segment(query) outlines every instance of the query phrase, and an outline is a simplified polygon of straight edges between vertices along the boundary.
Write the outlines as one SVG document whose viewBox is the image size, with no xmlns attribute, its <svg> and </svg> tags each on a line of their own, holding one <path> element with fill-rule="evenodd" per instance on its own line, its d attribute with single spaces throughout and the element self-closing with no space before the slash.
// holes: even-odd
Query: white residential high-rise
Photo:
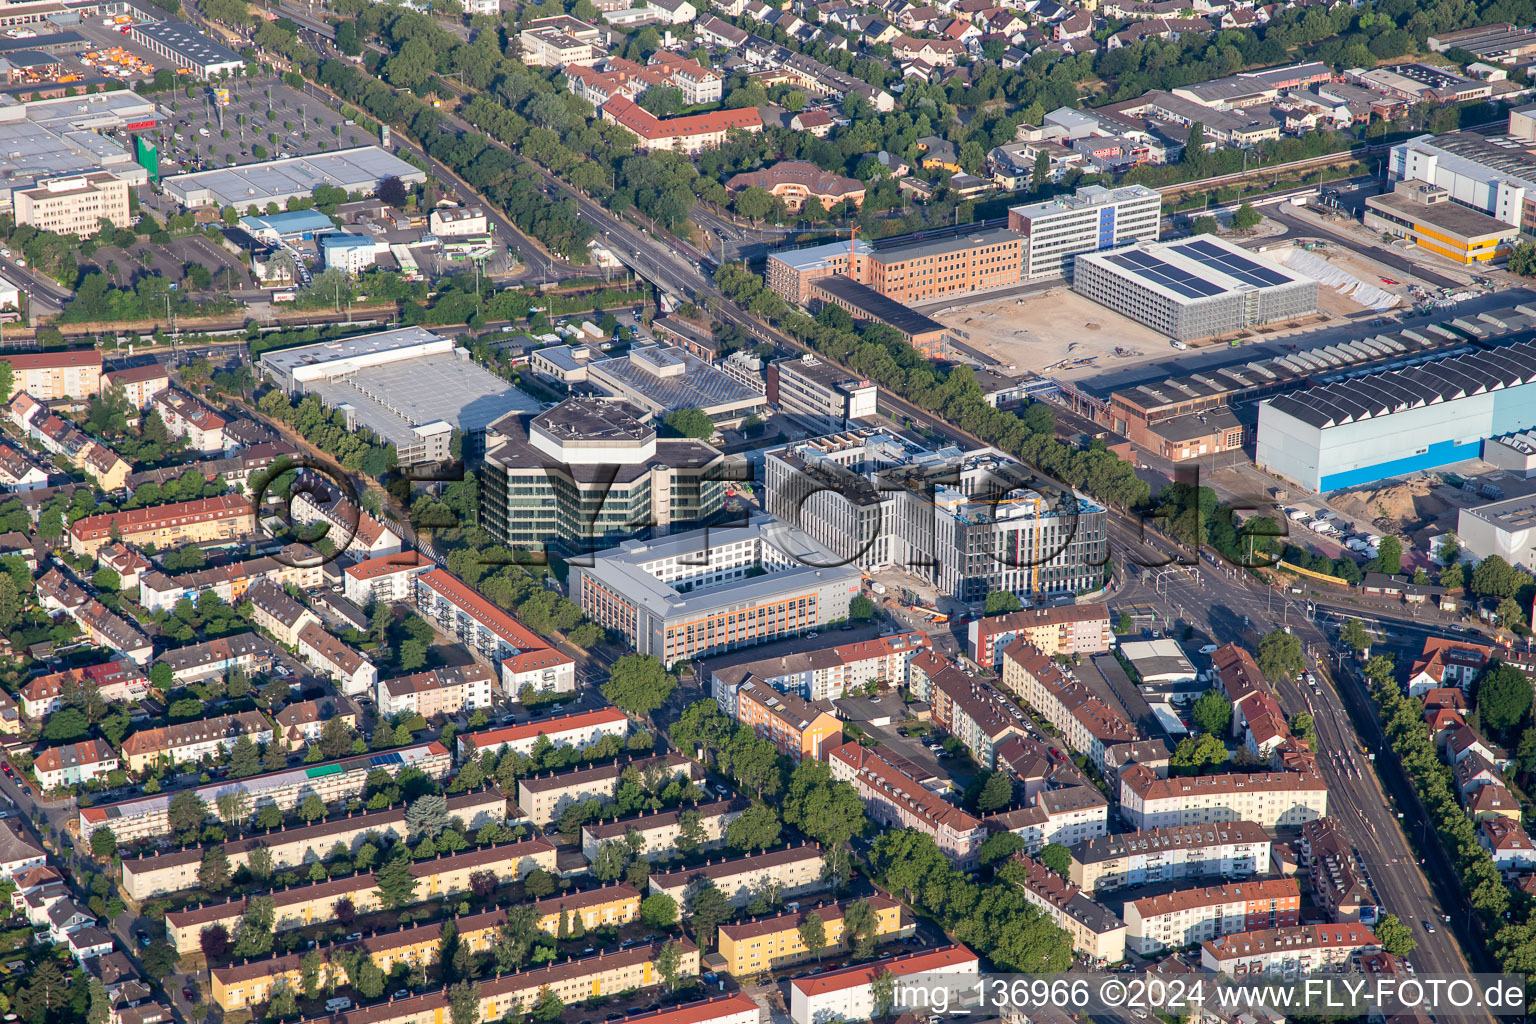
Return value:
<svg viewBox="0 0 1536 1024">
<path fill-rule="evenodd" d="M 1140 184 L 1114 188 L 1093 185 L 1078 189 L 1075 195 L 1009 208 L 1009 229 L 1024 234 L 1022 278 L 1026 280 L 1072 276 L 1073 260 L 1077 254 L 1115 248 L 1139 242 L 1155 242 L 1159 236 L 1162 199 L 1158 193 Z"/>
</svg>

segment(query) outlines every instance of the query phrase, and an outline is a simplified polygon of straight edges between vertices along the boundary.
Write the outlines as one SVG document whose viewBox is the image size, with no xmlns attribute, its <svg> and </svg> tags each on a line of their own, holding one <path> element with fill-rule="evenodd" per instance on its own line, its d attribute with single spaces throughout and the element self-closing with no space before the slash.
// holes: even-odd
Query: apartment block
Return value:
<svg viewBox="0 0 1536 1024">
<path fill-rule="evenodd" d="M 747 800 L 736 798 L 701 804 L 684 805 L 674 809 L 620 819 L 592 822 L 583 826 L 580 833 L 582 853 L 590 863 L 595 863 L 602 846 L 613 841 L 631 845 L 638 840 L 638 854 L 653 862 L 665 860 L 681 853 L 677 846 L 685 814 L 696 815 L 701 832 L 697 849 L 707 851 L 724 846 L 726 831 L 730 824 L 751 806 Z"/>
<path fill-rule="evenodd" d="M 574 659 L 561 653 L 455 576 L 443 569 L 432 569 L 414 577 L 414 598 L 417 611 L 441 630 L 463 642 L 477 658 L 498 668 L 503 689 L 510 695 L 520 694 L 525 686 L 539 692 L 572 692 L 575 688 Z"/>
<path fill-rule="evenodd" d="M 259 711 L 247 711 L 135 732 L 123 740 L 122 753 L 128 767 L 135 772 L 142 772 L 157 764 L 176 764 L 201 761 L 205 757 L 219 759 L 243 736 L 258 745 L 269 744 L 273 738 L 273 726 Z"/>
<path fill-rule="evenodd" d="M 813 282 L 839 273 L 897 302 L 912 305 L 1018 284 L 1021 280 L 1024 236 L 1005 228 L 986 228 L 955 236 L 899 242 L 879 247 L 841 242 L 770 253 L 765 278 L 770 287 L 792 303 L 804 303 L 809 297 Z"/>
<path fill-rule="evenodd" d="M 865 804 L 872 819 L 888 828 L 915 828 L 933 837 L 939 848 L 964 871 L 977 866 L 980 847 L 988 833 L 980 820 L 944 800 L 886 759 L 879 750 L 850 742 L 831 750 L 827 759 L 833 778 L 849 782 Z"/>
<path fill-rule="evenodd" d="M 641 152 L 668 151 L 691 155 L 721 146 L 733 131 L 759 133 L 763 132 L 763 120 L 756 108 L 728 109 L 659 119 L 633 100 L 621 95 L 612 98 L 602 105 L 601 118 L 621 127 L 636 135 L 636 149 Z"/>
<path fill-rule="evenodd" d="M 457 738 L 457 754 L 461 760 L 478 752 L 511 750 L 528 757 L 540 739 L 546 737 L 554 747 L 572 746 L 582 751 L 607 735 L 626 740 L 630 732 L 629 718 L 616 708 L 606 707 L 586 712 L 577 712 L 507 727 L 460 734 Z"/>
<path fill-rule="evenodd" d="M 12 205 L 17 226 L 30 226 L 42 231 L 84 238 L 99 233 L 103 219 L 118 229 L 130 224 L 129 182 L 106 171 L 97 171 L 85 174 L 41 180 L 35 188 L 12 190 Z"/>
<path fill-rule="evenodd" d="M 1376 922 L 1379 912 L 1378 903 L 1352 846 L 1336 818 L 1326 817 L 1303 824 L 1297 845 L 1299 860 L 1310 881 L 1313 901 L 1324 909 L 1338 922 L 1356 922 L 1370 926 Z"/>
<path fill-rule="evenodd" d="M 1355 954 L 1380 950 L 1380 943 L 1371 931 L 1363 925 L 1348 923 L 1331 925 L 1309 925 L 1245 932 L 1212 939 L 1201 944 L 1201 966 L 1206 970 L 1237 978 L 1279 974 L 1291 977 L 1338 969 L 1347 965 Z"/>
<path fill-rule="evenodd" d="M 666 942 L 658 941 L 652 944 L 613 951 L 492 978 L 478 983 L 480 1000 L 476 1020 L 493 1021 L 509 1017 L 517 1018 L 529 1012 L 547 990 L 568 1005 L 588 999 L 616 995 L 662 984 L 663 977 L 655 962 Z M 447 989 L 443 989 L 329 1016 L 312 1018 L 300 1024 L 421 1024 L 429 1021 L 446 1020 L 449 1012 Z M 700 952 L 687 938 L 675 940 L 681 954 L 677 975 L 685 979 L 698 976 Z"/>
<path fill-rule="evenodd" d="M 703 865 L 650 874 L 649 891 L 671 896 L 680 907 L 686 907 L 694 894 L 704 885 L 712 884 L 738 909 L 743 908 L 770 886 L 775 887 L 781 898 L 792 899 L 807 893 L 820 891 L 829 887 L 829 880 L 823 878 L 824 856 L 817 844 L 804 843 L 749 856 L 708 861 Z"/>
<path fill-rule="evenodd" d="M 398 806 L 376 811 L 349 813 L 333 819 L 298 827 L 283 826 L 266 834 L 222 843 L 232 871 L 246 865 L 252 849 L 264 848 L 271 857 L 274 869 L 282 870 L 322 861 L 338 843 L 354 851 L 370 832 L 395 842 L 407 838 L 405 819 L 406 803 Z M 198 871 L 204 852 L 200 846 L 168 851 L 158 851 L 121 857 L 124 894 L 137 901 L 197 886 Z M 447 797 L 449 817 L 471 832 L 487 824 L 506 821 L 507 800 L 495 786 Z"/>
<path fill-rule="evenodd" d="M 1033 854 L 1048 843 L 1067 846 L 1105 835 L 1108 829 L 1108 803 L 1095 786 L 1079 776 L 1070 779 L 1064 775 L 1057 775 L 1052 788 L 1037 789 L 1027 795 L 1025 807 L 989 816 L 984 823 L 990 831 L 1006 830 L 1020 836 L 1025 841 L 1025 850 Z"/>
<path fill-rule="evenodd" d="M 1298 923 L 1300 900 L 1299 885 L 1294 877 L 1250 880 L 1199 888 L 1183 889 L 1126 902 L 1127 947 L 1141 955 L 1150 955 L 1166 949 L 1178 949 L 1224 935 L 1247 931 L 1289 927 Z"/>
<path fill-rule="evenodd" d="M 825 903 L 791 912 L 721 925 L 718 931 L 718 952 L 726 961 L 725 972 L 740 980 L 764 974 L 818 957 L 806 946 L 799 929 L 813 913 L 822 921 L 826 945 L 819 955 L 837 955 L 845 950 L 845 910 L 854 900 Z M 875 918 L 874 937 L 878 944 L 909 936 L 916 931 L 915 921 L 903 917 L 902 904 L 888 896 L 879 893 L 865 898 Z"/>
<path fill-rule="evenodd" d="M 167 388 L 154 396 L 151 403 L 164 422 L 171 436 L 186 439 L 190 448 L 202 452 L 221 452 L 225 447 L 224 429 L 227 421 L 194 397 L 179 389 Z"/>
<path fill-rule="evenodd" d="M 1021 885 L 1025 898 L 1071 936 L 1074 952 L 1102 964 L 1114 964 L 1124 959 L 1128 926 L 1118 916 L 1083 893 L 1078 886 L 1025 855 L 1016 853 L 1015 859 L 1026 871 Z"/>
<path fill-rule="evenodd" d="M 545 839 L 538 838 L 475 849 L 413 863 L 410 870 L 417 883 L 416 902 L 470 891 L 470 875 L 490 870 L 502 882 L 521 879 L 536 868 L 558 874 L 554 844 Z M 382 909 L 375 872 L 360 872 L 348 877 L 270 891 L 275 907 L 274 931 L 284 931 L 334 919 L 335 904 L 348 899 L 360 915 Z M 180 953 L 195 950 L 202 930 L 219 923 L 234 935 L 249 903 L 244 896 L 216 904 L 185 908 L 167 913 L 165 920 L 168 940 Z"/>
<path fill-rule="evenodd" d="M 523 777 L 517 782 L 518 806 L 533 825 L 540 828 L 559 819 L 567 808 L 592 800 L 606 804 L 612 802 L 629 769 L 634 770 L 638 783 L 651 792 L 660 792 L 673 780 L 703 781 L 703 770 L 694 762 L 675 753 L 627 760 L 570 771 Z"/>
<path fill-rule="evenodd" d="M 149 688 L 147 676 L 139 666 L 129 661 L 114 661 L 101 664 L 51 673 L 33 678 L 19 692 L 22 714 L 36 723 L 63 706 L 66 688 L 76 687 L 93 688 L 106 703 L 133 703 L 147 696 Z"/>
<path fill-rule="evenodd" d="M 452 756 L 440 743 L 433 741 L 391 750 L 385 754 L 357 756 L 197 787 L 190 791 L 205 803 L 211 817 L 219 818 L 216 796 L 227 794 L 248 796 L 247 814 L 269 804 L 285 812 L 296 807 L 312 793 L 328 805 L 363 794 L 368 774 L 376 768 L 397 776 L 405 767 L 415 767 L 438 782 L 448 777 L 452 769 Z M 86 842 L 98 828 L 110 828 L 120 843 L 169 834 L 169 795 L 162 793 L 79 809 L 79 834 Z"/>
<path fill-rule="evenodd" d="M 923 651 L 913 658 L 909 666 L 909 686 L 916 699 L 930 703 L 932 719 L 962 743 L 981 766 L 989 770 L 996 767 L 998 747 L 1010 736 L 1023 735 L 1022 716 L 1019 712 L 948 661 L 932 651 Z"/>
<path fill-rule="evenodd" d="M 1023 235 L 1023 276 L 1027 281 L 1061 276 L 1070 280 L 1074 260 L 1077 254 L 1115 248 L 1139 242 L 1157 242 L 1160 232 L 1161 194 L 1140 184 L 1111 189 L 1096 185 L 1079 188 L 1073 196 L 1062 196 L 1038 203 L 1009 208 L 1009 229 Z"/>
<path fill-rule="evenodd" d="M 797 763 L 806 758 L 820 761 L 825 750 L 842 742 L 842 722 L 830 711 L 830 705 L 807 702 L 796 694 L 782 693 L 752 678 L 747 678 L 736 690 L 736 717 L 740 723 L 750 728 L 759 736 L 772 742 L 777 750 Z"/>
<path fill-rule="evenodd" d="M 1107 606 L 1101 602 L 1026 609 L 1002 615 L 973 619 L 967 628 L 971 659 L 980 665 L 1000 667 L 1002 651 L 1020 637 L 1050 659 L 1060 655 L 1088 655 L 1107 652 L 1115 642 Z"/>
<path fill-rule="evenodd" d="M 1101 773 L 1105 771 L 1105 750 L 1113 745 L 1132 742 L 1139 738 L 1136 729 L 1060 665 L 1022 639 L 1016 639 L 1003 651 L 1002 684 L 1032 707 L 1058 730 L 1067 744 L 1080 753 L 1087 755 Z"/>
<path fill-rule="evenodd" d="M 726 655 L 706 662 L 705 667 L 713 695 L 725 713 L 734 719 L 737 715 L 735 692 L 741 683 L 751 677 L 782 693 L 792 693 L 807 701 L 839 700 L 851 689 L 874 683 L 886 688 L 906 682 L 909 660 L 918 652 L 932 647 L 926 633 L 914 631 L 870 640 L 766 658 L 756 658 Z"/>
<path fill-rule="evenodd" d="M 155 396 L 170 387 L 170 379 L 167 369 L 160 363 L 152 363 L 146 366 L 112 370 L 101 375 L 101 384 L 106 387 L 120 389 L 133 408 L 144 411 Z"/>
<path fill-rule="evenodd" d="M 266 630 L 287 647 L 297 647 L 299 636 L 306 628 L 320 626 L 320 619 L 316 614 L 294 599 L 278 585 L 265 577 L 256 581 L 245 594 L 252 606 L 251 621 L 257 626 Z"/>
<path fill-rule="evenodd" d="M 441 920 L 415 923 L 411 928 L 368 935 L 362 939 L 320 946 L 320 983 L 327 986 L 334 977 L 340 985 L 349 982 L 345 969 L 332 958 L 340 949 L 362 947 L 386 973 L 398 962 L 413 966 L 432 962 L 441 942 L 444 924 Z M 536 928 L 556 935 L 562 915 L 571 921 L 579 917 L 587 929 L 625 924 L 637 919 L 641 895 L 633 885 L 623 883 L 563 894 L 530 903 L 537 916 Z M 295 953 L 213 969 L 211 973 L 211 1000 L 226 1011 L 265 1003 L 280 978 L 296 989 L 301 985 L 303 954 Z M 459 942 L 478 953 L 489 949 L 497 943 L 509 912 L 504 907 L 454 918 Z"/>
<path fill-rule="evenodd" d="M 223 676 L 236 669 L 250 675 L 266 671 L 277 661 L 277 653 L 269 641 L 255 633 L 247 632 L 167 651 L 157 660 L 171 666 L 175 684 L 184 685 L 217 676 Z"/>
<path fill-rule="evenodd" d="M 49 402 L 67 399 L 83 399 L 99 394 L 103 368 L 102 353 L 92 348 L 60 351 L 4 355 L 0 358 L 11 364 L 13 371 L 11 393 L 4 398 L 8 403 L 23 391 L 35 402 Z"/>
<path fill-rule="evenodd" d="M 437 567 L 435 563 L 418 551 L 412 550 L 365 560 L 346 567 L 342 572 L 345 597 L 365 610 L 375 602 L 384 603 L 408 602 L 414 599 L 415 577 Z"/>
<path fill-rule="evenodd" d="M 151 639 L 122 617 L 93 598 L 70 614 L 90 642 L 117 652 L 140 665 L 148 664 L 153 655 L 153 645 Z"/>
<path fill-rule="evenodd" d="M 418 713 L 428 717 L 492 707 L 497 681 L 495 673 L 483 664 L 476 663 L 465 666 L 436 669 L 387 680 L 379 680 L 376 686 L 378 708 L 382 714 Z"/>
<path fill-rule="evenodd" d="M 1224 822 L 1251 821 L 1266 829 L 1298 826 L 1327 814 L 1328 788 L 1317 772 L 1234 772 L 1211 776 L 1159 779 L 1151 769 L 1138 763 L 1120 775 L 1121 817 L 1135 830 Z"/>
<path fill-rule="evenodd" d="M 1221 823 L 1180 826 L 1096 837 L 1071 846 L 1071 881 L 1088 892 L 1203 877 L 1235 878 L 1267 873 L 1271 857 L 1271 839 L 1262 827 L 1248 820 Z"/>
<path fill-rule="evenodd" d="M 885 957 L 866 963 L 832 970 L 817 976 L 794 979 L 789 982 L 789 1015 L 794 1024 L 818 1024 L 838 1020 L 856 1021 L 873 1019 L 877 1009 L 876 980 L 888 974 L 899 987 L 903 979 L 929 975 L 941 976 L 946 985 L 963 993 L 975 990 L 979 976 L 979 958 L 963 945 L 956 944 L 936 949 Z"/>
<path fill-rule="evenodd" d="M 378 683 L 377 667 L 360 653 L 336 637 L 319 624 L 312 623 L 305 626 L 297 635 L 296 652 L 309 664 L 332 678 L 344 694 L 351 696 L 368 693 L 374 690 Z"/>
<path fill-rule="evenodd" d="M 349 729 L 355 728 L 357 720 L 355 705 L 341 697 L 327 696 L 286 705 L 274 715 L 276 741 L 287 750 L 297 750 L 320 739 L 328 722 L 335 718 Z"/>
<path fill-rule="evenodd" d="M 117 752 L 103 740 L 92 739 L 75 743 L 46 748 L 37 754 L 33 761 L 33 770 L 42 791 L 47 792 L 59 787 L 83 784 L 105 776 L 119 767 Z"/>
<path fill-rule="evenodd" d="M 242 602 L 259 581 L 266 580 L 280 588 L 292 585 L 308 591 L 324 586 L 325 574 L 315 550 L 303 544 L 292 544 L 283 549 L 281 558 L 266 556 L 212 567 L 171 577 L 148 566 L 139 574 L 138 587 L 139 602 L 148 610 L 171 611 L 180 600 L 185 599 L 195 602 L 204 593 L 211 592 L 223 602 L 232 606 Z M 97 552 L 99 561 L 109 549 L 110 545 Z"/>
<path fill-rule="evenodd" d="M 159 549 L 168 549 L 205 541 L 232 540 L 252 534 L 256 531 L 255 510 L 249 497 L 238 495 L 224 495 L 218 497 L 153 506 L 140 509 L 89 516 L 78 520 L 68 528 L 70 549 L 73 554 L 94 556 L 101 547 L 115 539 L 139 546 L 153 544 Z"/>
<path fill-rule="evenodd" d="M 313 474 L 303 473 L 301 477 L 303 483 L 315 485 L 314 491 L 295 490 L 290 507 L 290 514 L 296 523 L 328 525 L 327 536 L 346 554 L 358 560 L 365 560 L 399 554 L 402 550 L 402 540 L 399 534 Z"/>
</svg>

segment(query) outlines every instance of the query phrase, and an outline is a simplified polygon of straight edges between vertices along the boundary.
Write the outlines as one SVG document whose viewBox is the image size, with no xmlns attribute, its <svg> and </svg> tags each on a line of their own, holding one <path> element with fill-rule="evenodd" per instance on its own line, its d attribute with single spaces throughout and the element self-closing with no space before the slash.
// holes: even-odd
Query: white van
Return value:
<svg viewBox="0 0 1536 1024">
<path fill-rule="evenodd" d="M 350 1009 L 352 1005 L 352 1001 L 347 997 L 336 997 L 326 1001 L 325 1006 L 326 1010 L 331 1013 L 336 1013 Z"/>
</svg>

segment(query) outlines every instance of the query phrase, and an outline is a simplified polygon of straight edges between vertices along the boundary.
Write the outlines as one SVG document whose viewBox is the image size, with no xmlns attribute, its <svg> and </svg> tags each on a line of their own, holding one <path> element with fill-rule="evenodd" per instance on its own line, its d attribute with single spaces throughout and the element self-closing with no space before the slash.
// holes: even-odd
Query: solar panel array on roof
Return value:
<svg viewBox="0 0 1536 1024">
<path fill-rule="evenodd" d="M 1107 256 L 1108 261 L 1145 279 L 1168 288 L 1187 298 L 1198 298 L 1219 295 L 1224 291 L 1220 286 L 1200 279 L 1148 253 L 1137 251 L 1131 251 Z"/>
<path fill-rule="evenodd" d="M 1228 252 L 1206 241 L 1199 239 L 1171 246 L 1174 251 L 1255 287 L 1265 287 L 1288 283 L 1291 279 L 1286 276 L 1235 253 Z"/>
</svg>

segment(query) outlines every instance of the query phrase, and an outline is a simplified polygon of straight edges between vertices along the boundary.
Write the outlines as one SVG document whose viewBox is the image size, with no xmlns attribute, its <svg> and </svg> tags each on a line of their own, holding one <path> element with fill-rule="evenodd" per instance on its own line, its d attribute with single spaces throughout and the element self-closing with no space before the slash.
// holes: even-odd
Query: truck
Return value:
<svg viewBox="0 0 1536 1024">
<path fill-rule="evenodd" d="M 1317 520 L 1308 524 L 1309 529 L 1318 534 L 1331 534 L 1337 531 L 1331 523 L 1324 520 Z"/>
<path fill-rule="evenodd" d="M 1309 514 L 1306 509 L 1290 509 L 1287 514 L 1290 520 L 1298 522 L 1307 519 Z"/>
</svg>

